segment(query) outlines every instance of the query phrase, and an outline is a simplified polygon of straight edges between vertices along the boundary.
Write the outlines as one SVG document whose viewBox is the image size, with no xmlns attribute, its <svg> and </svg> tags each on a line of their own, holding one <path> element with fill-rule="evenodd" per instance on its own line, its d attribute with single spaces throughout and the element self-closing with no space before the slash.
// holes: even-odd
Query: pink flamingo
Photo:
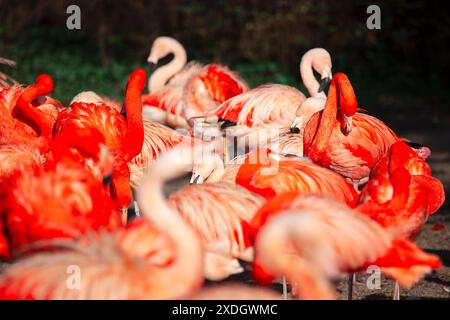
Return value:
<svg viewBox="0 0 450 320">
<path fill-rule="evenodd" d="M 153 120 L 164 122 L 177 127 L 189 127 L 187 120 L 193 117 L 202 115 L 205 111 L 210 110 L 229 98 L 248 90 L 248 85 L 234 72 L 230 71 L 227 67 L 215 64 L 203 66 L 192 62 L 186 65 L 187 57 L 185 49 L 177 40 L 169 37 L 159 37 L 154 42 L 147 62 L 156 65 L 160 59 L 171 53 L 175 56 L 170 63 L 157 69 L 149 80 L 149 94 L 143 95 L 142 99 L 144 106 L 144 115 Z"/>
<path fill-rule="evenodd" d="M 214 115 L 223 120 L 248 128 L 263 127 L 267 125 L 281 128 L 290 126 L 296 117 L 296 113 L 302 111 L 301 105 L 306 99 L 305 95 L 295 88 L 289 86 L 277 84 L 266 84 L 239 95 L 226 101 L 216 109 L 208 113 L 208 115 Z M 331 77 L 331 58 L 329 54 L 325 49 L 319 48 L 315 48 L 305 53 L 300 63 L 300 73 L 303 81 L 309 92 L 312 97 L 319 97 L 326 98 L 323 91 L 325 84 L 329 82 Z M 317 71 L 321 75 L 322 81 L 322 85 L 318 83 L 314 75 L 313 70 Z"/>
<path fill-rule="evenodd" d="M 355 270 L 367 265 L 379 265 L 385 273 L 395 270 L 413 273 L 416 279 L 422 277 L 435 268 L 440 266 L 439 258 L 425 253 L 411 242 L 398 239 L 378 224 L 344 205 L 322 195 L 305 195 L 285 194 L 273 199 L 261 209 L 271 216 L 262 226 L 256 235 L 255 258 L 264 269 L 276 276 L 286 276 L 292 283 L 296 284 L 299 297 L 305 299 L 332 299 L 336 297 L 335 291 L 329 279 L 338 277 L 349 270 Z M 417 266 L 421 266 L 420 270 L 413 268 Z"/>
<path fill-rule="evenodd" d="M 244 260 L 250 262 L 253 258 L 253 251 L 248 240 L 248 225 L 258 209 L 265 201 L 261 196 L 255 194 L 236 184 L 227 182 L 195 184 L 188 185 L 169 196 L 169 205 L 181 215 L 200 235 L 204 244 L 205 254 L 205 277 L 210 280 L 221 280 L 233 274 L 244 272 L 237 259 Z"/>
</svg>

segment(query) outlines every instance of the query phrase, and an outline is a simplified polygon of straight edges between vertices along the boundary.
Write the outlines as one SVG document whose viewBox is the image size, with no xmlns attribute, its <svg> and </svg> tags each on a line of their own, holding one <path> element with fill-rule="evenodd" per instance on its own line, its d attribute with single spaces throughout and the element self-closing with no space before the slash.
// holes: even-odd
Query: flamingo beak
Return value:
<svg viewBox="0 0 450 320">
<path fill-rule="evenodd" d="M 157 63 L 156 63 L 149 61 L 148 60 L 149 66 L 149 72 L 152 73 L 156 70 L 157 66 Z"/>
<path fill-rule="evenodd" d="M 112 180 L 112 174 L 105 176 L 102 181 L 102 183 L 105 187 L 109 186 Z"/>
<path fill-rule="evenodd" d="M 327 76 L 327 77 L 322 78 L 320 84 L 318 91 L 318 93 L 327 91 L 331 82 L 331 78 Z"/>
<path fill-rule="evenodd" d="M 203 179 L 201 178 L 200 174 L 195 174 L 191 177 L 190 184 L 199 184 L 203 183 Z"/>
<path fill-rule="evenodd" d="M 351 115 L 350 117 L 343 115 L 343 119 L 344 121 L 342 131 L 344 135 L 348 135 L 352 130 L 352 119 Z"/>
</svg>

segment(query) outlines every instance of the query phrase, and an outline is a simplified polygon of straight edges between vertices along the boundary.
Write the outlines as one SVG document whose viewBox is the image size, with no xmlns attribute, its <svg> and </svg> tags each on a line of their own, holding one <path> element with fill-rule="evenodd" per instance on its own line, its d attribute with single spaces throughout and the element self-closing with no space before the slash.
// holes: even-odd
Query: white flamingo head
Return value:
<svg viewBox="0 0 450 320">
<path fill-rule="evenodd" d="M 163 58 L 168 55 L 174 51 L 174 49 L 182 47 L 182 45 L 176 40 L 174 38 L 163 36 L 164 37 L 159 37 L 154 40 L 150 53 L 146 61 L 155 65 L 158 64 L 159 60 Z"/>
</svg>

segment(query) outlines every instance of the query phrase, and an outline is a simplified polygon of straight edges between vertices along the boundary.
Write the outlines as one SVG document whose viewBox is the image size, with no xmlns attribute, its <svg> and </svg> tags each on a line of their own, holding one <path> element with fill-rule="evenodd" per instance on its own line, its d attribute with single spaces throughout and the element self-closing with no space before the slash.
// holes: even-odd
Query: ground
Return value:
<svg viewBox="0 0 450 320">
<path fill-rule="evenodd" d="M 450 129 L 450 117 L 444 108 L 439 110 L 413 111 L 409 110 L 391 113 L 385 112 L 375 115 L 384 121 L 400 136 L 421 144 L 428 146 L 433 150 L 429 161 L 433 174 L 443 182 L 447 197 L 450 189 Z M 418 244 L 428 252 L 439 255 L 442 261 L 443 267 L 430 275 L 408 290 L 401 288 L 401 299 L 450 299 L 450 207 L 447 201 L 439 211 L 430 217 L 421 234 L 417 240 Z M 354 299 L 388 299 L 392 296 L 393 281 L 383 278 L 380 289 L 369 290 L 365 284 L 366 274 L 358 274 L 353 295 Z M 236 282 L 252 284 L 250 273 L 248 271 L 240 275 L 235 276 L 224 282 Z M 343 280 L 336 285 L 341 298 L 346 299 L 347 281 Z M 172 190 L 179 187 L 181 183 L 179 182 L 168 187 Z M 274 285 L 273 288 L 281 291 L 281 285 Z M 2 267 L 0 262 L 0 271 Z"/>
</svg>

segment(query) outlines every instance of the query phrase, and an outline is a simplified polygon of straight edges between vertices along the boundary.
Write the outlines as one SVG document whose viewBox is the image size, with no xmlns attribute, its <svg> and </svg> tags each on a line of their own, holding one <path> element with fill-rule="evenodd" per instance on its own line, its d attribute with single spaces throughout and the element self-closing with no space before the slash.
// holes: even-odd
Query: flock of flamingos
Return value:
<svg viewBox="0 0 450 320">
<path fill-rule="evenodd" d="M 354 274 L 374 265 L 395 282 L 394 299 L 399 299 L 400 286 L 409 288 L 442 264 L 439 257 L 425 252 L 414 241 L 430 215 L 438 210 L 445 198 L 442 182 L 432 176 L 426 161 L 431 149 L 399 137 L 385 124 L 359 107 L 351 82 L 344 73 L 332 73 L 332 61 L 328 52 L 320 47 L 304 53 L 300 63 L 300 74 L 310 98 L 294 87 L 278 84 L 266 84 L 253 89 L 233 71 L 222 65 L 187 62 L 187 54 L 180 42 L 168 37 L 159 37 L 154 41 L 148 60 L 155 70 L 150 76 L 146 94 L 147 72 L 138 68 L 129 75 L 123 103 L 89 91 L 81 92 L 66 106 L 51 96 L 53 81 L 50 75 L 40 74 L 31 85 L 17 83 L 0 74 L 0 259 L 8 263 L 0 275 L 0 299 L 280 299 L 281 294 L 264 287 L 278 281 L 290 289 L 290 297 L 302 299 L 337 299 L 335 280 L 348 276 L 350 287 Z M 258 287 L 241 284 L 220 284 L 204 287 L 205 280 L 218 281 L 241 272 L 249 268 Z M 191 181 L 166 197 L 163 186 L 171 180 L 185 176 L 192 171 Z M 246 152 L 230 158 L 228 144 L 231 136 Z M 67 283 L 74 265 L 79 272 L 79 283 Z M 156 69 L 157 61 L 172 53 L 174 59 Z"/>
</svg>

